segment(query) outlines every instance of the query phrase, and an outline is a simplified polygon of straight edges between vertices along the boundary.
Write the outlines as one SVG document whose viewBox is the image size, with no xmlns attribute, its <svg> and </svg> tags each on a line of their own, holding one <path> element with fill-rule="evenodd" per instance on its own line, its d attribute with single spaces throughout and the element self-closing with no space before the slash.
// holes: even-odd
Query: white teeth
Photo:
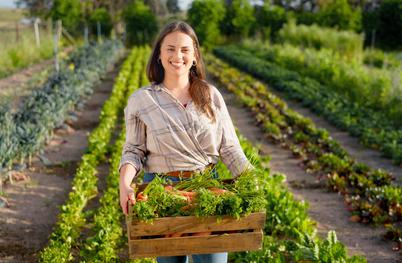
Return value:
<svg viewBox="0 0 402 263">
<path fill-rule="evenodd" d="M 179 62 L 181 63 L 171 62 L 170 63 L 175 66 L 180 66 L 184 64 L 185 63 Z"/>
</svg>

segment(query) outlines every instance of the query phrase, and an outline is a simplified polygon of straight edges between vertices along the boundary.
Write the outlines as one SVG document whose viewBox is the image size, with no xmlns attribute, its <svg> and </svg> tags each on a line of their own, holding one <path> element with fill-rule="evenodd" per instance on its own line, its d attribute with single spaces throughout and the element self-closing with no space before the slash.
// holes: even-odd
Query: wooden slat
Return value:
<svg viewBox="0 0 402 263">
<path fill-rule="evenodd" d="M 134 220 L 128 223 L 128 227 L 129 237 L 134 238 L 140 236 L 149 236 L 162 235 L 174 233 L 187 233 L 206 232 L 219 231 L 242 230 L 255 230 L 262 229 L 265 223 L 265 212 L 260 212 L 256 213 L 253 213 L 246 217 L 243 217 L 238 220 L 229 216 L 224 217 L 219 222 L 217 216 L 212 216 L 204 218 L 198 218 L 194 216 L 168 217 L 155 219 L 152 224 L 141 222 Z"/>
<path fill-rule="evenodd" d="M 186 237 L 170 238 L 145 239 L 143 240 L 131 240 L 129 243 L 130 258 L 152 257 L 161 256 L 175 256 L 182 255 L 214 253 L 224 252 L 245 251 L 257 250 L 261 249 L 263 236 L 262 230 L 245 233 L 238 233 L 218 235 Z"/>
</svg>

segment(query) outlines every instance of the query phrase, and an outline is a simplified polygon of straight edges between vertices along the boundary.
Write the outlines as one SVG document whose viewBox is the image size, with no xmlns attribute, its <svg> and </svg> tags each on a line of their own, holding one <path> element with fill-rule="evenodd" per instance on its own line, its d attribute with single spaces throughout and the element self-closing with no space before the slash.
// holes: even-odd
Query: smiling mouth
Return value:
<svg viewBox="0 0 402 263">
<path fill-rule="evenodd" d="M 185 63 L 183 62 L 170 62 L 172 61 L 168 62 L 175 67 L 179 67 L 185 65 Z"/>
</svg>

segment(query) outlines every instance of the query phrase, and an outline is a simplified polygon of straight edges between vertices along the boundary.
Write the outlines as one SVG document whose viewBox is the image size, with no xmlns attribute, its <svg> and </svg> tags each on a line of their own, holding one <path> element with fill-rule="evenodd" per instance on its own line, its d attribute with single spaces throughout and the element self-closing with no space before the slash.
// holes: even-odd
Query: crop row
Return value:
<svg viewBox="0 0 402 263">
<path fill-rule="evenodd" d="M 268 156 L 263 157 L 258 154 L 258 149 L 254 147 L 241 134 L 239 138 L 243 149 L 249 159 L 252 160 L 259 179 L 260 186 L 264 191 L 267 202 L 266 211 L 267 216 L 264 231 L 263 249 L 259 251 L 249 252 L 230 253 L 230 259 L 234 262 L 238 263 L 245 262 L 256 262 L 260 263 L 267 262 L 271 263 L 278 262 L 323 262 L 327 263 L 332 262 L 366 262 L 366 259 L 360 256 L 348 257 L 345 246 L 337 240 L 336 235 L 334 231 L 330 231 L 326 240 L 316 237 L 314 223 L 307 215 L 308 204 L 302 201 L 297 201 L 294 197 L 284 185 L 286 177 L 280 174 L 273 174 L 266 168 Z M 218 169 L 218 175 L 230 176 L 230 172 L 222 164 Z"/>
<path fill-rule="evenodd" d="M 139 77 L 132 73 L 138 71 L 140 64 L 137 59 L 139 53 L 139 49 L 134 49 L 124 63 L 115 82 L 110 98 L 105 103 L 102 108 L 100 115 L 99 124 L 91 133 L 89 137 L 89 145 L 86 154 L 82 157 L 82 161 L 77 169 L 76 174 L 72 183 L 72 190 L 66 203 L 61 207 L 61 211 L 54 231 L 51 235 L 49 245 L 40 253 L 40 262 L 67 262 L 72 259 L 71 248 L 76 241 L 80 233 L 81 227 L 85 224 L 86 220 L 85 216 L 82 212 L 89 200 L 97 195 L 97 167 L 101 161 L 105 158 L 111 138 L 119 116 L 123 108 L 124 102 L 129 84 L 135 82 L 129 78 Z"/>
<path fill-rule="evenodd" d="M 388 126 L 402 127 L 402 110 L 400 106 L 402 102 L 402 98 L 399 93 L 402 91 L 402 71 L 398 68 L 391 70 L 373 68 L 369 68 L 356 61 L 346 61 L 337 53 L 333 51 L 325 49 L 317 50 L 310 48 L 304 48 L 288 45 L 277 45 L 257 44 L 251 42 L 238 46 L 238 48 L 252 53 L 257 57 L 298 73 L 303 76 L 316 80 L 326 88 L 323 92 L 337 93 L 344 96 L 347 101 L 361 105 L 362 108 L 370 108 L 377 112 L 378 117 L 382 119 L 382 124 Z"/>
<path fill-rule="evenodd" d="M 86 46 L 71 55 L 71 58 L 61 67 L 61 71 L 50 76 L 44 84 L 42 88 L 34 90 L 30 95 L 25 98 L 20 108 L 14 113 L 7 109 L 0 110 L 0 125 L 2 128 L 0 131 L 0 169 L 10 169 L 14 161 L 18 159 L 22 163 L 27 156 L 30 160 L 31 155 L 41 150 L 46 142 L 51 138 L 53 129 L 62 124 L 76 104 L 86 98 L 93 92 L 93 88 L 96 83 L 106 71 L 108 67 L 114 64 L 121 55 L 122 45 L 120 42 L 108 41 L 104 43 L 96 46 Z"/>
<path fill-rule="evenodd" d="M 362 257 L 354 257 L 350 258 L 346 256 L 346 250 L 343 244 L 336 240 L 335 232 L 330 232 L 327 240 L 321 240 L 315 237 L 314 222 L 308 218 L 307 209 L 308 205 L 303 202 L 296 201 L 293 196 L 283 185 L 285 179 L 284 175 L 270 175 L 269 170 L 265 168 L 270 157 L 260 157 L 257 149 L 239 135 L 242 147 L 249 159 L 253 160 L 253 164 L 256 169 L 260 183 L 263 188 L 267 204 L 267 216 L 263 251 L 251 252 L 231 253 L 230 258 L 235 262 L 278 262 L 288 260 L 316 260 L 320 262 L 366 262 Z M 91 231 L 92 236 L 87 239 L 81 253 L 81 262 L 104 262 L 119 261 L 119 249 L 123 244 L 121 221 L 123 216 L 118 201 L 118 176 L 117 168 L 125 135 L 123 130 L 113 148 L 110 173 L 107 179 L 107 188 L 104 195 L 101 199 L 101 207 L 96 213 Z M 217 171 L 221 178 L 231 178 L 229 170 L 220 162 L 217 166 Z M 139 259 L 134 262 L 156 262 L 152 259 Z M 145 76 L 143 71 L 141 85 L 145 85 Z M 136 72 L 132 73 L 137 76 Z M 63 262 L 58 260 L 54 261 Z"/>
<path fill-rule="evenodd" d="M 115 143 L 110 162 L 110 171 L 107 177 L 107 188 L 100 200 L 101 207 L 97 211 L 94 217 L 93 227 L 91 229 L 91 236 L 87 238 L 84 245 L 80 251 L 81 259 L 84 262 L 109 262 L 118 260 L 118 250 L 127 239 L 123 237 L 123 230 L 121 226 L 121 221 L 123 221 L 123 214 L 120 207 L 119 200 L 119 175 L 118 168 L 121 156 L 122 148 L 125 141 L 125 129 L 123 129 Z M 148 58 L 150 51 L 148 47 L 141 47 L 137 59 L 138 65 L 133 73 L 126 96 L 126 100 L 138 88 L 147 84 L 147 79 L 145 75 L 140 73 L 145 72 L 146 59 Z"/>
<path fill-rule="evenodd" d="M 333 140 L 325 130 L 316 128 L 312 121 L 289 109 L 285 103 L 268 91 L 264 85 L 251 77 L 231 67 L 219 60 L 209 56 L 208 72 L 224 87 L 236 94 L 240 101 L 252 110 L 257 122 L 262 126 L 269 138 L 292 150 L 293 154 L 300 159 L 307 171 L 316 173 L 321 178 L 327 179 L 327 186 L 333 190 L 344 194 L 345 199 L 353 213 L 361 222 L 389 223 L 401 221 L 402 217 L 402 188 L 391 185 L 392 177 L 387 173 L 380 170 L 373 170 L 364 164 L 355 162 L 337 142 Z"/>
<path fill-rule="evenodd" d="M 381 150 L 386 157 L 391 158 L 398 164 L 402 164 L 402 130 L 395 130 L 395 128 L 383 124 L 383 118 L 370 109 L 362 109 L 357 103 L 350 103 L 341 96 L 335 93 L 331 93 L 315 80 L 303 77 L 299 74 L 281 67 L 273 63 L 256 58 L 252 53 L 239 49 L 234 46 L 228 46 L 215 49 L 215 54 L 243 70 L 265 81 L 277 90 L 285 92 L 291 98 L 300 101 L 306 106 L 319 114 L 323 115 L 329 121 L 339 127 L 360 138 L 363 144 Z"/>
<path fill-rule="evenodd" d="M 293 196 L 284 186 L 285 177 L 281 175 L 271 175 L 268 169 L 264 168 L 270 158 L 259 156 L 258 149 L 252 146 L 243 136 L 239 135 L 240 141 L 243 149 L 249 159 L 253 160 L 253 164 L 256 169 L 255 174 L 259 184 L 263 190 L 266 201 L 267 220 L 264 230 L 264 241 L 262 251 L 250 252 L 230 253 L 230 259 L 234 262 L 281 262 L 311 260 L 318 262 L 365 262 L 364 258 L 355 256 L 350 258 L 346 256 L 346 247 L 338 241 L 334 232 L 329 232 L 327 240 L 321 240 L 315 236 L 314 223 L 308 216 L 307 211 L 308 205 L 303 202 L 296 201 Z M 111 213 L 103 215 L 103 224 L 99 226 L 97 234 L 92 238 L 88 239 L 89 243 L 83 262 L 101 262 L 118 261 L 118 251 L 114 245 L 122 239 L 121 218 L 122 214 L 117 200 L 118 194 L 116 189 L 118 182 L 118 174 L 116 170 L 120 156 L 120 152 L 124 139 L 123 133 L 117 141 L 112 159 L 112 166 L 113 172 L 109 175 L 114 182 L 111 186 L 114 193 L 109 202 L 103 204 L 102 210 L 107 210 Z M 220 161 L 217 166 L 217 172 L 221 178 L 231 178 L 230 172 Z M 151 258 L 133 260 L 133 262 L 139 263 L 156 262 Z"/>
</svg>

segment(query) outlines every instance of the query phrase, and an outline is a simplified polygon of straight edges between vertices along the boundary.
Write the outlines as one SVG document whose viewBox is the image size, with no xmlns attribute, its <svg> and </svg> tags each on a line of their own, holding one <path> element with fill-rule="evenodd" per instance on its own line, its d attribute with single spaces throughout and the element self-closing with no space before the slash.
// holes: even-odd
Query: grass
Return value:
<svg viewBox="0 0 402 263">
<path fill-rule="evenodd" d="M 21 19 L 24 17 L 24 11 L 23 9 L 5 8 L 0 8 L 0 26 L 1 28 L 3 24 L 5 25 Z"/>
<path fill-rule="evenodd" d="M 20 9 L 14 9 L 0 8 L 0 78 L 6 77 L 26 67 L 51 57 L 53 52 L 53 41 L 51 33 L 40 27 L 39 33 L 40 31 L 41 46 L 37 48 L 33 26 L 29 25 L 19 24 L 19 41 L 17 41 L 16 26 L 16 22 L 18 22 L 25 17 L 24 10 Z"/>
</svg>

